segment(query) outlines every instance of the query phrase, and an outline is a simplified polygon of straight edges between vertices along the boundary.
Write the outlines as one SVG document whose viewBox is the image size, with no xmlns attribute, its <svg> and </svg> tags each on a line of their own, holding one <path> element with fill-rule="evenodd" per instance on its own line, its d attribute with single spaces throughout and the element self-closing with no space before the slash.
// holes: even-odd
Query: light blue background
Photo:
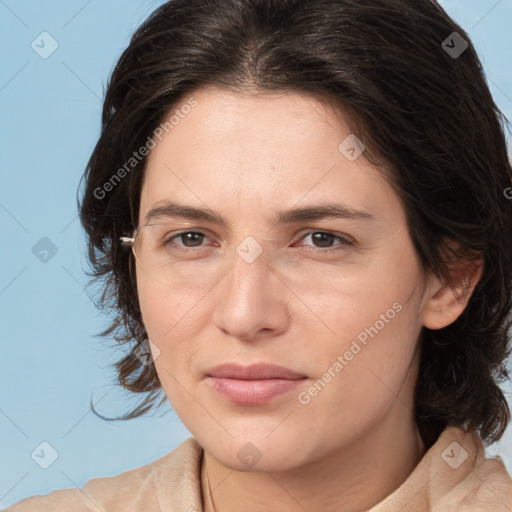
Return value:
<svg viewBox="0 0 512 512">
<path fill-rule="evenodd" d="M 0 0 L 0 221 L 1 225 L 0 298 L 2 337 L 0 417 L 1 440 L 0 499 L 1 509 L 27 496 L 84 484 L 91 477 L 108 476 L 151 462 L 174 448 L 191 435 L 167 405 L 154 415 L 126 422 L 108 423 L 95 416 L 88 407 L 91 395 L 101 413 L 112 416 L 128 409 L 124 394 L 113 387 L 115 375 L 108 365 L 119 359 L 120 352 L 95 335 L 108 324 L 91 300 L 99 295 L 87 285 L 84 237 L 77 217 L 76 196 L 78 183 L 99 134 L 102 95 L 110 73 L 133 31 L 163 1 L 79 0 Z M 512 0 L 446 0 L 443 4 L 448 13 L 468 31 L 482 59 L 496 103 L 512 121 Z M 31 453 L 43 441 L 49 442 L 60 455 L 48 469 L 42 469 L 31 459 Z M 33 40 L 45 30 L 60 44 L 56 52 L 44 60 L 30 47 Z M 48 237 L 59 250 L 47 263 L 40 262 L 31 249 L 42 237 Z M 508 428 L 503 441 L 489 449 L 490 454 L 499 453 L 512 473 L 512 427 Z"/>
</svg>

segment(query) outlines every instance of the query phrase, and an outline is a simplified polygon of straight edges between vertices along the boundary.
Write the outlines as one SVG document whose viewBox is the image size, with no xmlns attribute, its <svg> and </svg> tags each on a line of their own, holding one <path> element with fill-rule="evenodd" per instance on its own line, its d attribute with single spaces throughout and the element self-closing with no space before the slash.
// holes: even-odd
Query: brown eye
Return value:
<svg viewBox="0 0 512 512">
<path fill-rule="evenodd" d="M 186 231 L 173 236 L 166 241 L 166 243 L 176 243 L 172 240 L 179 239 L 184 247 L 189 248 L 199 247 L 203 244 L 201 243 L 207 235 L 199 232 L 190 231 Z"/>
<path fill-rule="evenodd" d="M 313 231 L 306 234 L 302 239 L 303 240 L 310 236 L 317 249 L 325 248 L 328 250 L 338 250 L 343 249 L 353 244 L 351 241 L 344 237 L 330 232 L 320 231 Z M 340 243 L 332 245 L 337 239 Z"/>
</svg>

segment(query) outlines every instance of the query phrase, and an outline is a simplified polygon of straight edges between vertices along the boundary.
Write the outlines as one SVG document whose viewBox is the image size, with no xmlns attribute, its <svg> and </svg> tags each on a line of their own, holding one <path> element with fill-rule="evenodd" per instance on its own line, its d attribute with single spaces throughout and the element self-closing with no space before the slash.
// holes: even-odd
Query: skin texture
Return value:
<svg viewBox="0 0 512 512">
<path fill-rule="evenodd" d="M 255 510 L 355 511 L 368 508 L 384 499 L 404 481 L 425 453 L 413 419 L 413 396 L 418 364 L 418 337 L 423 325 L 436 330 L 453 322 L 462 312 L 481 272 L 473 273 L 461 299 L 459 293 L 468 277 L 464 269 L 453 274 L 462 283 L 458 294 L 434 276 L 424 275 L 407 230 L 405 212 L 395 192 L 363 155 L 351 162 L 337 147 L 351 132 L 341 113 L 302 93 L 253 94 L 205 88 L 193 92 L 198 105 L 163 137 L 149 155 L 141 196 L 139 224 L 144 224 L 146 213 L 165 199 L 216 211 L 226 219 L 228 227 L 202 220 L 163 219 L 176 233 L 188 229 L 206 235 L 192 244 L 177 236 L 172 279 L 161 279 L 137 264 L 137 285 L 143 319 L 149 338 L 160 350 L 154 362 L 165 393 L 181 420 L 204 448 L 215 511 Z M 226 361 L 247 365 L 260 362 L 280 364 L 308 377 L 298 388 L 264 405 L 237 405 L 223 398 L 205 380 L 206 371 Z M 371 213 L 373 219 L 327 219 L 279 225 L 272 220 L 276 210 L 332 203 Z M 383 321 L 384 326 L 353 356 L 308 403 L 301 403 L 297 396 L 311 388 L 345 354 L 362 331 Z M 263 252 L 250 264 L 235 251 L 248 236 L 256 240 Z M 250 468 L 236 455 L 245 444 L 252 443 L 262 457 Z M 323 243 L 312 235 L 317 230 L 347 237 L 353 245 L 341 245 L 336 237 Z M 203 462 L 202 481 L 206 512 L 213 509 Z M 392 319 L 380 320 L 393 305 L 401 307 Z M 187 247 L 199 251 L 186 256 L 180 250 Z"/>
</svg>

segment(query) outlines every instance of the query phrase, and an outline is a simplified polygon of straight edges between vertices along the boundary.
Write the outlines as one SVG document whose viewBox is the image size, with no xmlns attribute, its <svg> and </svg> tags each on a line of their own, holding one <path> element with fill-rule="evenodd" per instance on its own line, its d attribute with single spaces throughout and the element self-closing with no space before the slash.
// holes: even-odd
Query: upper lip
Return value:
<svg viewBox="0 0 512 512">
<path fill-rule="evenodd" d="M 272 364 L 267 364 L 261 363 L 248 366 L 244 366 L 234 363 L 226 363 L 217 366 L 209 370 L 206 375 L 211 377 L 220 378 L 227 378 L 247 380 L 278 379 L 276 378 L 287 379 L 301 379 L 307 377 L 288 368 Z"/>
</svg>

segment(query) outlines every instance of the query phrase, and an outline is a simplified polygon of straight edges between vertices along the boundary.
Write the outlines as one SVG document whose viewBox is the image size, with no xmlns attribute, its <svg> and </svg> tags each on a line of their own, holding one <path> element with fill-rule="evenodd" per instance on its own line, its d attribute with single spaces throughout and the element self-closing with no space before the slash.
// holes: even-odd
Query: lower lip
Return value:
<svg viewBox="0 0 512 512">
<path fill-rule="evenodd" d="M 247 380 L 224 378 L 207 377 L 206 380 L 213 389 L 226 398 L 235 403 L 243 405 L 260 405 L 268 403 L 279 396 L 295 389 L 303 383 L 306 378 L 300 379 L 279 379 Z"/>
</svg>

